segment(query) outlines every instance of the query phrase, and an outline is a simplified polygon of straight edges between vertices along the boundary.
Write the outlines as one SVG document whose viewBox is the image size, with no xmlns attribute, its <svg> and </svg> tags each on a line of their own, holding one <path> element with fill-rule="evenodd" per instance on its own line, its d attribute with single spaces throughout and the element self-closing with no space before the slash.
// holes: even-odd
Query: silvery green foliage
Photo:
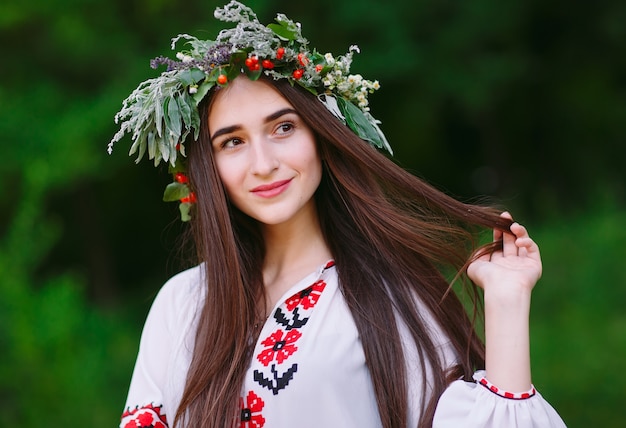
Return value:
<svg viewBox="0 0 626 428">
<path fill-rule="evenodd" d="M 128 155 L 138 153 L 136 162 L 140 161 L 147 151 L 149 159 L 153 159 L 156 166 L 163 160 L 175 165 L 178 152 L 185 156 L 185 148 L 182 143 L 194 128 L 197 137 L 200 121 L 197 109 L 189 107 L 194 103 L 190 95 L 181 84 L 179 72 L 175 71 L 163 72 L 159 78 L 150 79 L 140 84 L 123 103 L 123 108 L 115 115 L 115 123 L 121 122 L 120 130 L 116 133 L 108 147 L 111 154 L 113 144 L 121 139 L 125 133 L 132 133 L 133 144 Z"/>
<path fill-rule="evenodd" d="M 224 85 L 242 73 L 255 81 L 262 73 L 275 79 L 286 78 L 316 95 L 330 94 L 339 100 L 337 105 L 342 114 L 338 117 L 360 137 L 379 148 L 392 152 L 376 121 L 369 112 L 367 95 L 380 88 L 378 82 L 366 80 L 360 75 L 349 74 L 353 53 L 359 51 L 357 46 L 351 46 L 347 54 L 335 58 L 330 52 L 324 55 L 308 48 L 308 41 L 302 36 L 300 24 L 289 19 L 283 14 L 277 14 L 276 23 L 265 26 L 259 22 L 255 13 L 248 7 L 236 1 L 232 1 L 223 7 L 215 10 L 215 17 L 221 21 L 236 23 L 236 27 L 222 30 L 215 40 L 202 40 L 187 34 L 180 34 L 172 40 L 172 49 L 176 49 L 177 42 L 184 40 L 187 49 L 176 54 L 178 61 L 163 57 L 154 59 L 151 66 L 167 65 L 167 70 L 158 77 L 141 83 L 123 103 L 122 108 L 115 117 L 116 123 L 121 122 L 120 130 L 113 137 L 108 150 L 127 133 L 132 135 L 131 155 L 137 153 L 137 163 L 147 153 L 157 166 L 162 160 L 170 163 L 171 167 L 177 169 L 178 154 L 185 155 L 184 142 L 191 133 L 197 139 L 200 123 L 197 107 L 207 93 L 217 84 Z M 244 66 L 245 59 L 270 61 L 271 65 L 252 69 Z"/>
<path fill-rule="evenodd" d="M 216 39 L 216 43 L 231 44 L 233 53 L 243 47 L 249 47 L 257 56 L 265 58 L 275 57 L 275 49 L 280 44 L 280 39 L 274 31 L 259 22 L 256 15 L 251 9 L 235 1 L 232 1 L 222 9 L 218 8 L 215 12 L 215 17 L 220 20 L 230 22 L 236 22 L 237 26 L 234 28 L 221 30 Z M 301 46 L 305 46 L 308 42 L 301 35 L 299 26 L 288 19 L 285 15 L 279 14 L 276 19 L 279 23 L 283 22 L 285 26 L 293 32 L 294 37 L 290 38 Z"/>
<path fill-rule="evenodd" d="M 122 108 L 115 116 L 116 123 L 120 123 L 120 129 L 114 136 L 108 146 L 108 152 L 126 133 L 131 134 L 132 142 L 129 155 L 137 154 L 137 163 L 146 155 L 157 165 L 162 161 L 168 162 L 171 173 L 183 174 L 186 169 L 180 157 L 185 157 L 185 141 L 193 135 L 194 141 L 198 138 L 200 123 L 198 105 L 215 85 L 224 86 L 242 74 L 254 81 L 263 75 L 276 79 L 287 79 L 313 93 L 340 120 L 361 138 L 374 146 L 392 153 L 391 149 L 376 120 L 369 112 L 368 95 L 381 87 L 377 81 L 366 80 L 360 74 L 350 74 L 353 53 L 360 50 L 353 45 L 345 55 L 335 57 L 329 53 L 323 54 L 308 48 L 308 41 L 301 35 L 301 25 L 278 13 L 275 23 L 263 26 L 250 8 L 236 1 L 232 1 L 223 7 L 215 10 L 215 17 L 221 21 L 236 23 L 236 27 L 222 30 L 214 40 L 202 40 L 187 34 L 181 34 L 172 39 L 172 50 L 183 40 L 186 48 L 176 54 L 177 60 L 160 56 L 151 61 L 152 69 L 165 65 L 167 69 L 160 76 L 141 83 L 122 103 Z M 166 201 L 180 200 L 181 214 L 184 221 L 189 219 L 189 211 L 195 196 L 186 183 L 174 181 L 163 194 Z"/>
</svg>

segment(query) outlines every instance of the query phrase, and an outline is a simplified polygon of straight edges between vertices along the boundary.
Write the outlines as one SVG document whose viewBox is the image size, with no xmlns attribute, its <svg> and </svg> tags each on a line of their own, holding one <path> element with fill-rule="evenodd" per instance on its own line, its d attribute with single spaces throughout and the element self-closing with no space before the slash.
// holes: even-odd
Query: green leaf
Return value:
<svg viewBox="0 0 626 428">
<path fill-rule="evenodd" d="M 194 140 L 198 140 L 199 136 L 200 128 L 200 116 L 197 108 L 193 108 L 195 109 L 192 109 L 192 125 L 194 129 Z M 182 148 L 181 151 L 183 150 Z M 184 151 L 183 154 L 184 156 Z"/>
<path fill-rule="evenodd" d="M 177 160 L 173 166 L 170 162 L 168 169 L 168 173 L 173 174 L 180 172 L 184 173 L 188 172 L 184 161 L 179 158 L 177 158 Z"/>
<path fill-rule="evenodd" d="M 168 104 L 167 113 L 168 111 L 167 117 L 169 117 L 170 124 L 169 127 L 171 133 L 177 140 L 180 136 L 182 131 L 181 115 L 178 103 L 173 96 Z M 166 137 L 168 138 L 171 136 L 167 135 Z"/>
<path fill-rule="evenodd" d="M 262 73 L 262 70 L 252 71 L 247 67 L 245 67 L 243 68 L 246 75 L 250 80 L 254 81 L 258 80 Z"/>
<path fill-rule="evenodd" d="M 182 198 L 187 197 L 190 193 L 189 187 L 185 184 L 177 182 L 171 182 L 166 188 L 164 192 L 163 199 L 164 202 L 171 202 L 180 200 Z"/>
<path fill-rule="evenodd" d="M 297 84 L 304 89 L 316 96 L 318 95 L 318 92 L 316 88 L 314 87 L 308 86 L 306 83 L 299 80 L 296 80 Z M 292 79 L 289 79 L 293 87 L 293 84 Z"/>
<path fill-rule="evenodd" d="M 198 82 L 206 77 L 205 73 L 202 70 L 195 68 L 184 70 L 178 73 L 176 77 L 181 84 L 185 86 L 189 86 Z"/>
<path fill-rule="evenodd" d="M 180 203 L 179 205 L 179 209 L 181 216 L 181 221 L 186 222 L 191 220 L 190 211 L 192 204 L 190 203 Z"/>
<path fill-rule="evenodd" d="M 131 156 L 139 150 L 137 158 L 135 162 L 139 163 L 145 153 L 146 149 L 146 132 L 141 132 L 138 137 L 132 145 L 129 151 L 129 156 Z"/>
<path fill-rule="evenodd" d="M 225 70 L 226 66 L 221 66 L 219 67 L 213 68 L 209 74 L 206 81 L 200 86 L 200 88 L 209 82 L 213 85 L 217 82 L 217 78 L 218 78 L 220 74 L 227 73 L 223 70 Z"/>
<path fill-rule="evenodd" d="M 289 29 L 285 24 L 281 22 L 280 24 L 272 23 L 266 26 L 271 30 L 279 37 L 285 40 L 295 40 L 298 34 L 294 31 Z"/>
<path fill-rule="evenodd" d="M 324 64 L 326 63 L 324 55 L 321 54 L 315 51 L 311 53 L 310 52 L 309 57 L 310 61 L 314 64 Z"/>
<path fill-rule="evenodd" d="M 194 68 L 190 70 L 191 76 L 194 83 L 197 83 L 204 79 L 206 76 L 205 72 L 199 69 L 195 68 Z"/>
<path fill-rule="evenodd" d="M 157 143 L 158 153 L 166 162 L 169 161 L 169 149 L 167 145 L 166 140 L 164 137 L 157 137 L 156 139 Z"/>
<path fill-rule="evenodd" d="M 192 109 L 191 104 L 195 102 L 193 100 L 187 91 L 184 95 L 176 98 L 181 116 L 184 123 L 187 128 L 191 128 L 192 124 L 191 117 L 191 111 Z"/>
<path fill-rule="evenodd" d="M 241 73 L 242 68 L 248 68 L 242 65 L 238 64 L 237 65 L 231 66 L 224 69 L 224 70 L 227 74 L 228 82 L 232 81 L 240 75 Z"/>
<path fill-rule="evenodd" d="M 381 149 L 385 148 L 385 144 L 382 140 L 378 132 L 365 116 L 362 110 L 342 97 L 337 97 L 337 102 L 340 109 L 346 120 L 346 124 L 361 138 Z"/>
<path fill-rule="evenodd" d="M 159 98 L 158 98 L 153 101 L 154 105 L 154 113 L 155 117 L 154 120 L 157 133 L 159 136 L 162 135 L 162 128 L 163 122 L 162 124 L 164 113 L 163 105 L 160 101 Z"/>
<path fill-rule="evenodd" d="M 182 70 L 176 77 L 179 82 L 184 85 L 187 86 L 191 85 L 193 82 L 190 70 Z"/>
<path fill-rule="evenodd" d="M 196 108 L 197 107 L 212 87 L 215 86 L 215 80 L 211 81 L 210 80 L 206 80 L 201 84 L 200 84 L 196 93 L 192 95 L 192 97 L 195 103 Z"/>
<path fill-rule="evenodd" d="M 156 149 L 155 136 L 154 132 L 150 131 L 147 136 L 147 146 L 149 159 L 151 159 L 155 158 L 156 153 Z"/>
<path fill-rule="evenodd" d="M 231 66 L 233 66 L 239 70 L 243 65 L 248 57 L 248 51 L 244 50 L 240 50 L 235 52 L 231 55 L 230 62 Z"/>
<path fill-rule="evenodd" d="M 169 108 L 170 98 L 171 97 L 165 97 L 162 104 L 163 118 L 163 119 L 165 123 L 165 130 L 170 129 L 171 125 L 169 114 L 167 113 Z M 159 131 L 159 135 L 162 135 L 161 131 L 160 133 Z"/>
</svg>

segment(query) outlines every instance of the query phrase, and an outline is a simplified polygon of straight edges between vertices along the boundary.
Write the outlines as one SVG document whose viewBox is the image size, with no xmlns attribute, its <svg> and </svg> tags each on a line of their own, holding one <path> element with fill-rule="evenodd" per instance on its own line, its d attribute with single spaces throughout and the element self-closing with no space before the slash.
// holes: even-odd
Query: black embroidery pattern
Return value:
<svg viewBox="0 0 626 428">
<path fill-rule="evenodd" d="M 287 360 L 291 360 L 298 350 L 298 343 L 304 333 L 304 328 L 309 320 L 312 312 L 327 285 L 321 278 L 308 287 L 294 294 L 284 301 L 273 313 L 273 318 L 276 323 L 276 329 L 268 336 L 260 342 L 265 348 L 256 355 L 256 360 L 262 364 L 263 368 L 253 370 L 253 378 L 256 383 L 276 395 L 287 387 L 294 378 L 298 369 L 298 363 L 287 364 Z M 330 262 L 325 266 L 324 270 L 334 266 L 334 262 Z"/>
<path fill-rule="evenodd" d="M 254 370 L 254 380 L 261 386 L 271 391 L 273 395 L 277 395 L 279 391 L 284 389 L 289 383 L 293 378 L 294 375 L 297 370 L 297 364 L 292 364 L 290 368 L 283 372 L 281 376 L 278 376 L 278 373 L 275 368 L 277 366 L 273 363 L 271 366 L 271 372 L 273 376 L 273 379 L 269 379 L 265 377 L 263 373 L 258 370 Z"/>
<path fill-rule="evenodd" d="M 279 325 L 283 325 L 287 330 L 295 329 L 299 329 L 303 327 L 307 322 L 309 318 L 301 318 L 297 307 L 292 312 L 284 313 L 280 307 L 275 310 L 273 317 Z M 291 315 L 290 319 L 287 315 Z"/>
</svg>

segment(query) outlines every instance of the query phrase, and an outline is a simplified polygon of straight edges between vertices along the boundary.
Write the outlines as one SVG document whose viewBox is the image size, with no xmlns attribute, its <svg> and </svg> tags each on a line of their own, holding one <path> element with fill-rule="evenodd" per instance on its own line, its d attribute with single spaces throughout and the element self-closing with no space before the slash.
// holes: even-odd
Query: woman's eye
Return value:
<svg viewBox="0 0 626 428">
<path fill-rule="evenodd" d="M 242 140 L 241 140 L 237 138 L 232 138 L 227 140 L 226 140 L 219 146 L 222 148 L 232 148 L 243 143 Z"/>
<path fill-rule="evenodd" d="M 289 122 L 284 122 L 286 123 L 282 123 L 278 126 L 277 131 L 278 134 L 285 134 L 290 132 L 294 129 L 294 125 L 293 124 Z"/>
</svg>

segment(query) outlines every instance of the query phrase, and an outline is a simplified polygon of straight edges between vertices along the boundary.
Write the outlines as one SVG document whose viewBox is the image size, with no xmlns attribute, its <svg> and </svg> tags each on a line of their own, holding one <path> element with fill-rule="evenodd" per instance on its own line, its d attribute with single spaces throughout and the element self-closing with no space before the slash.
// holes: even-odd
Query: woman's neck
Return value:
<svg viewBox="0 0 626 428">
<path fill-rule="evenodd" d="M 264 225 L 263 230 L 266 252 L 263 269 L 263 276 L 266 294 L 266 309 L 270 311 L 278 299 L 298 281 L 333 257 L 323 236 L 315 208 L 313 207 L 310 214 L 279 225 Z"/>
</svg>

